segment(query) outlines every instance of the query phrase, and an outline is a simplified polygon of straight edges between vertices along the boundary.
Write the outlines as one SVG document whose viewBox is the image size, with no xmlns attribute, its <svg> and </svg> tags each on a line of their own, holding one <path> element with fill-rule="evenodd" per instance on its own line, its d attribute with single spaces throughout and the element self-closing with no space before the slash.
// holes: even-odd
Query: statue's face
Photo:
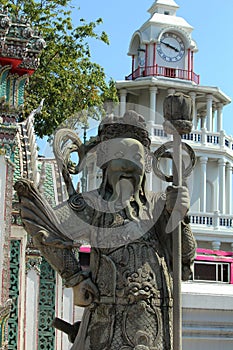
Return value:
<svg viewBox="0 0 233 350">
<path fill-rule="evenodd" d="M 107 166 L 108 182 L 112 187 L 116 186 L 117 182 L 121 180 L 126 180 L 131 183 L 134 189 L 140 187 L 142 182 L 143 176 L 145 172 L 145 154 L 143 145 L 139 141 L 132 139 L 129 138 L 125 139 L 115 139 L 111 140 L 108 150 L 108 161 Z"/>
</svg>

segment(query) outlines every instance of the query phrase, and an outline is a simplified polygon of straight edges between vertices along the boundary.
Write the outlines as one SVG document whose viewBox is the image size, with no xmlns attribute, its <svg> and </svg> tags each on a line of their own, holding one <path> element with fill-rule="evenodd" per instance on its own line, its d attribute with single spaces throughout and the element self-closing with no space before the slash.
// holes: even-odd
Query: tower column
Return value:
<svg viewBox="0 0 233 350">
<path fill-rule="evenodd" d="M 122 89 L 121 91 L 120 89 L 120 116 L 123 116 L 126 111 L 126 103 L 127 91 L 126 89 Z"/>
<path fill-rule="evenodd" d="M 208 96 L 207 94 L 207 129 L 208 131 L 212 131 L 213 126 L 212 125 L 212 108 L 213 96 L 209 94 Z"/>
<path fill-rule="evenodd" d="M 223 131 L 222 120 L 223 104 L 222 103 L 218 103 L 217 106 L 217 132 L 220 132 L 222 129 Z"/>
<path fill-rule="evenodd" d="M 215 113 L 216 109 L 213 108 L 212 113 L 212 131 L 215 132 Z"/>
<path fill-rule="evenodd" d="M 147 43 L 146 45 L 145 60 L 145 72 L 147 76 L 148 59 L 148 54 L 149 46 Z"/>
<path fill-rule="evenodd" d="M 191 51 L 192 50 L 188 49 L 188 76 L 190 81 L 192 78 L 191 63 Z"/>
<path fill-rule="evenodd" d="M 228 163 L 226 165 L 226 203 L 227 207 L 226 210 L 226 214 L 232 214 L 232 164 Z"/>
<path fill-rule="evenodd" d="M 219 180 L 219 209 L 220 213 L 224 214 L 225 212 L 225 175 L 226 161 L 223 159 L 219 159 L 218 162 Z"/>
<path fill-rule="evenodd" d="M 153 43 L 153 70 L 155 68 L 156 62 L 156 43 L 157 42 Z"/>
<path fill-rule="evenodd" d="M 200 198 L 200 211 L 202 212 L 206 212 L 206 181 L 207 175 L 206 177 L 207 171 L 207 166 L 208 158 L 206 157 L 200 157 L 201 171 L 201 175 Z"/>
<path fill-rule="evenodd" d="M 133 74 L 135 67 L 135 55 L 132 55 L 132 74 Z"/>
<path fill-rule="evenodd" d="M 206 129 L 206 121 L 207 117 L 205 113 L 203 111 L 200 116 L 201 120 L 201 129 Z"/>
<path fill-rule="evenodd" d="M 192 100 L 193 104 L 192 108 L 192 112 L 193 128 L 196 129 L 197 127 L 197 121 L 196 106 L 196 102 L 195 104 L 196 98 L 196 93 L 194 92 L 190 92 L 189 94 Z"/>
<path fill-rule="evenodd" d="M 150 118 L 149 122 L 152 124 L 156 123 L 155 122 L 156 108 L 156 96 L 158 89 L 155 87 L 150 87 L 149 92 L 150 90 Z"/>
</svg>

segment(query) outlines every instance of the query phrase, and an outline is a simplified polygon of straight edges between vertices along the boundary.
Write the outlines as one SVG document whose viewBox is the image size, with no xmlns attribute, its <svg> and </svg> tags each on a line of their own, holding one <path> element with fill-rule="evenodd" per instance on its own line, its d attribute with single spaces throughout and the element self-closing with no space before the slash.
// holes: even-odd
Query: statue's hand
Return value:
<svg viewBox="0 0 233 350">
<path fill-rule="evenodd" d="M 171 214 L 174 211 L 178 212 L 181 220 L 183 219 L 189 209 L 190 205 L 190 201 L 189 194 L 187 187 L 183 186 L 168 186 L 166 192 L 166 207 L 167 211 Z"/>
<path fill-rule="evenodd" d="M 93 302 L 98 300 L 99 298 L 99 293 L 97 288 L 90 278 L 87 278 L 75 286 L 73 288 L 74 304 L 77 306 L 82 306 L 84 307 L 89 305 Z"/>
</svg>

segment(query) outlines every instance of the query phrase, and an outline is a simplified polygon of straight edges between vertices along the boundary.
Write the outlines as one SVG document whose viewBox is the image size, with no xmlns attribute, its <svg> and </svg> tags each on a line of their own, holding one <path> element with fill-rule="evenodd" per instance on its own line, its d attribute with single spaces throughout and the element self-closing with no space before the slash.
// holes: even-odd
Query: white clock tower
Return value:
<svg viewBox="0 0 233 350">
<path fill-rule="evenodd" d="M 201 85 L 200 76 L 194 72 L 194 56 L 198 49 L 196 44 L 192 37 L 193 27 L 184 19 L 176 15 L 180 6 L 173 0 L 156 0 L 148 10 L 150 18 L 134 33 L 130 42 L 128 55 L 132 58 L 132 70 L 125 80 L 117 81 L 117 87 L 120 97 L 119 114 L 123 115 L 126 110 L 133 109 L 144 116 L 147 122 L 151 137 L 153 151 L 171 139 L 163 130 L 163 102 L 166 96 L 171 93 L 180 92 L 190 96 L 193 102 L 193 129 L 191 133 L 185 136 L 185 141 L 194 149 L 197 159 L 196 165 L 188 182 L 191 198 L 190 220 L 198 245 L 196 260 L 194 266 L 193 279 L 183 285 L 183 350 L 209 349 L 214 350 L 232 350 L 233 334 L 233 235 L 232 200 L 233 138 L 223 130 L 222 122 L 224 106 L 231 102 L 230 98 L 217 87 L 205 86 Z M 148 179 L 148 185 L 150 189 L 157 192 L 165 189 L 168 184 L 151 175 Z M 171 165 L 163 159 L 160 166 L 163 173 L 169 173 Z"/>
<path fill-rule="evenodd" d="M 155 1 L 148 11 L 152 17 L 138 30 L 134 34 L 131 40 L 128 54 L 132 57 L 132 74 L 125 79 L 129 80 L 141 77 L 158 76 L 176 78 L 193 82 L 199 84 L 199 76 L 194 73 L 194 66 L 193 57 L 197 49 L 196 43 L 192 40 L 191 35 L 193 28 L 183 18 L 176 16 L 176 12 L 179 7 L 173 0 L 161 0 Z"/>
</svg>

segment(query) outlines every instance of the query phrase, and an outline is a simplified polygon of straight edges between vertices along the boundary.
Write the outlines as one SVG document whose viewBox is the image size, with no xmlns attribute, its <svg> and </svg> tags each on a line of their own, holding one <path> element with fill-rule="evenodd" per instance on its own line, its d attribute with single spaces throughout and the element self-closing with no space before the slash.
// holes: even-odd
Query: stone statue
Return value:
<svg viewBox="0 0 233 350">
<path fill-rule="evenodd" d="M 191 266 L 194 259 L 196 244 L 190 228 L 187 214 L 189 207 L 189 195 L 186 186 L 175 187 L 170 185 L 164 193 L 153 193 L 146 190 L 146 172 L 150 171 L 152 154 L 150 150 L 150 141 L 143 117 L 133 111 L 127 111 L 123 117 L 108 116 L 100 125 L 97 138 L 86 146 L 86 150 L 97 153 L 97 164 L 103 171 L 101 187 L 96 190 L 81 194 L 74 191 L 68 173 L 80 171 L 82 165 L 71 168 L 67 159 L 67 148 L 64 158 L 62 173 L 65 179 L 69 195 L 69 200 L 53 210 L 45 201 L 34 186 L 28 180 L 22 179 L 16 183 L 15 188 L 20 198 L 22 219 L 26 230 L 32 235 L 35 246 L 39 248 L 42 254 L 65 280 L 66 286 L 73 288 L 74 300 L 75 305 L 84 306 L 85 310 L 81 323 L 76 324 L 67 331 L 74 343 L 72 350 L 172 350 L 172 307 L 173 303 L 172 282 L 172 266 L 173 254 L 177 253 L 172 251 L 172 233 L 167 229 L 173 208 L 179 211 L 182 230 L 182 271 L 184 280 L 189 279 Z M 89 243 L 91 247 L 89 272 L 82 270 L 74 249 L 84 243 Z M 78 140 L 69 151 L 77 150 L 81 158 L 85 152 L 84 146 Z M 61 161 L 61 152 L 56 152 Z"/>
</svg>

